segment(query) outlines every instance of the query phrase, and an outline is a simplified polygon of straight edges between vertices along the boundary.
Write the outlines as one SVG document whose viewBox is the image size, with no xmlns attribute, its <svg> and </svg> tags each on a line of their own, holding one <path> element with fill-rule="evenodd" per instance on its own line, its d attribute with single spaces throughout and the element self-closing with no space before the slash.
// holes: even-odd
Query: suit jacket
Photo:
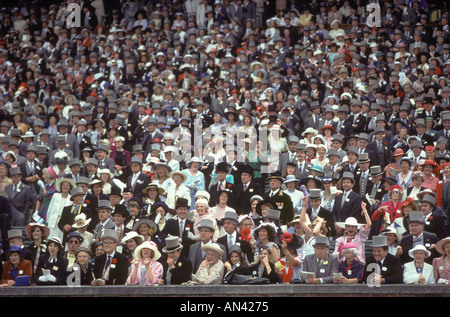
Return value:
<svg viewBox="0 0 450 317">
<path fill-rule="evenodd" d="M 364 219 L 361 215 L 361 203 L 362 199 L 361 196 L 356 193 L 352 190 L 348 196 L 342 207 L 341 206 L 344 193 L 336 197 L 332 212 L 335 218 L 335 221 L 344 222 L 349 217 L 354 217 L 361 223 L 365 223 Z"/>
<path fill-rule="evenodd" d="M 445 181 L 447 182 L 443 183 L 441 197 L 441 207 L 444 212 L 447 216 L 448 220 L 450 215 L 450 181 Z"/>
<path fill-rule="evenodd" d="M 29 185 L 32 190 L 37 194 L 40 192 L 40 188 L 37 184 L 37 182 L 27 182 L 26 179 L 27 177 L 35 175 L 38 175 L 41 180 L 42 178 L 43 170 L 43 166 L 35 160 L 33 163 L 34 165 L 34 171 L 32 172 L 29 167 L 28 161 L 23 163 L 18 166 L 20 169 L 23 175 L 22 176 L 22 183 Z"/>
<path fill-rule="evenodd" d="M 115 229 L 115 225 L 111 217 L 105 224 L 104 227 L 99 221 L 96 225 L 93 233 L 94 235 L 94 237 L 93 237 L 95 240 L 100 239 L 102 235 L 104 230 L 109 229 Z"/>
<path fill-rule="evenodd" d="M 38 281 L 39 277 L 43 275 L 42 269 L 46 269 L 50 270 L 51 275 L 53 275 L 57 280 L 56 284 L 61 285 L 66 285 L 66 280 L 68 275 L 67 271 L 68 261 L 65 257 L 58 257 L 55 263 L 49 263 L 49 254 L 44 254 L 39 257 L 39 261 L 38 263 L 36 272 L 33 278 L 36 284 L 48 284 Z"/>
<path fill-rule="evenodd" d="M 128 176 L 127 185 L 132 191 L 133 195 L 133 197 L 137 198 L 141 203 L 141 200 L 144 195 L 145 194 L 141 191 L 144 189 L 151 183 L 151 179 L 149 175 L 146 174 L 141 172 L 136 181 L 134 185 L 134 189 L 132 186 L 132 179 L 133 175 Z"/>
<path fill-rule="evenodd" d="M 201 248 L 201 241 L 198 242 L 190 246 L 189 251 L 188 257 L 192 264 L 192 273 L 196 273 L 199 267 L 204 259 Z M 226 261 L 226 252 L 225 248 L 226 247 L 221 244 L 219 244 L 220 248 L 224 251 L 224 255 L 222 259 L 222 263 Z"/>
<path fill-rule="evenodd" d="M 296 153 L 294 153 L 294 157 L 292 161 L 291 158 L 291 153 L 292 152 L 288 151 L 281 154 L 279 162 L 278 171 L 282 172 L 281 173 L 281 175 L 285 175 L 287 164 L 289 162 L 297 163 L 298 162 L 296 158 Z"/>
<path fill-rule="evenodd" d="M 182 255 L 187 257 L 189 254 L 189 249 L 192 244 L 196 243 L 196 241 L 188 237 L 190 231 L 194 235 L 194 231 L 193 229 L 194 225 L 192 221 L 186 219 L 185 222 L 184 229 L 182 236 L 182 240 L 181 244 L 183 244 Z M 160 234 L 161 238 L 165 239 L 169 234 L 173 236 L 180 236 L 179 222 L 178 217 L 174 217 L 174 218 L 167 220 L 165 225 L 163 229 Z"/>
<path fill-rule="evenodd" d="M 235 193 L 234 191 L 235 196 L 234 207 L 233 207 L 236 211 L 238 215 L 244 214 L 245 213 L 249 213 L 251 209 L 250 200 L 252 196 L 257 195 L 263 196 L 263 189 L 260 184 L 252 180 L 249 185 L 245 193 L 243 189 L 243 184 L 239 184 L 235 185 Z"/>
<path fill-rule="evenodd" d="M 335 255 L 327 254 L 322 263 L 323 264 L 318 263 L 317 258 L 315 254 L 310 254 L 305 257 L 303 264 L 303 271 L 308 272 L 314 272 L 317 278 L 322 278 L 323 282 L 328 284 L 333 283 L 332 276 L 333 278 L 333 273 L 338 273 L 338 259 Z M 307 281 L 305 277 L 302 277 L 303 281 Z"/>
<path fill-rule="evenodd" d="M 83 213 L 86 215 L 86 219 L 89 219 L 93 217 L 92 213 L 90 209 L 81 205 L 79 211 L 73 211 L 77 213 L 72 213 L 72 211 L 73 205 L 68 206 L 64 207 L 62 212 L 61 217 L 58 223 L 58 227 L 63 233 L 63 242 L 66 242 L 67 236 L 69 233 L 76 230 L 74 228 L 69 231 L 64 231 L 64 226 L 68 224 L 71 226 L 74 224 L 74 220 L 76 215 Z M 88 227 L 88 231 L 92 231 L 94 224 L 91 225 L 92 222 L 96 223 L 92 220 Z"/>
<path fill-rule="evenodd" d="M 384 260 L 383 265 L 380 271 L 380 273 L 385 280 L 385 284 L 401 284 L 403 279 L 402 270 L 402 265 L 399 258 L 393 255 L 388 253 Z M 374 255 L 369 255 L 366 260 L 366 267 L 363 276 L 363 280 L 367 285 L 367 279 L 372 278 L 371 274 L 375 270 L 366 269 L 372 264 L 377 264 L 377 262 L 373 256 Z"/>
<path fill-rule="evenodd" d="M 36 193 L 32 190 L 30 186 L 20 183 L 19 190 L 14 196 L 13 191 L 13 183 L 5 187 L 5 191 L 7 195 L 9 201 L 11 205 L 11 226 L 25 226 L 27 221 L 25 218 L 29 211 L 35 206 L 37 199 Z"/>
<path fill-rule="evenodd" d="M 118 252 L 115 252 L 112 258 L 110 266 L 109 277 L 105 282 L 106 285 L 125 285 L 128 275 L 128 258 L 124 255 Z M 96 257 L 93 271 L 96 279 L 102 278 L 103 271 L 106 264 L 107 254 L 104 254 Z"/>
<path fill-rule="evenodd" d="M 235 245 L 238 245 L 242 251 L 246 256 L 249 263 L 252 263 L 254 260 L 254 256 L 252 248 L 249 242 L 242 240 L 242 235 L 238 232 L 236 232 L 236 238 Z M 225 246 L 226 254 L 228 255 L 229 250 L 228 243 L 228 234 L 226 234 L 221 237 L 217 239 L 217 243 L 221 244 L 221 245 Z"/>
<path fill-rule="evenodd" d="M 54 164 L 55 164 L 55 154 L 58 153 L 58 149 L 55 149 L 51 151 L 49 157 L 49 163 Z M 64 150 L 64 151 L 67 155 L 70 158 L 74 158 L 74 156 L 73 151 L 66 147 Z"/>
<path fill-rule="evenodd" d="M 353 129 L 353 132 L 358 134 L 364 132 L 366 124 L 366 118 L 364 115 L 360 114 L 357 116 L 356 121 L 354 121 L 354 114 L 351 114 L 348 118 Z M 353 124 L 356 124 L 356 127 L 353 127 Z"/>
<path fill-rule="evenodd" d="M 403 277 L 403 283 L 408 284 L 414 284 L 419 282 L 419 278 L 420 274 L 416 272 L 416 267 L 414 263 L 414 259 L 412 261 L 404 264 Z M 429 263 L 425 263 L 423 269 L 422 275 L 424 276 L 426 280 L 425 284 L 434 284 L 435 280 L 433 266 L 428 264 Z"/>
<path fill-rule="evenodd" d="M 219 183 L 213 185 L 209 188 L 210 198 L 210 206 L 212 207 L 217 205 L 218 203 L 218 193 L 220 192 L 220 188 Z M 225 189 L 229 190 L 232 192 L 234 192 L 234 187 L 236 186 L 232 184 L 227 181 L 225 181 Z"/>
<path fill-rule="evenodd" d="M 33 266 L 30 260 L 24 260 L 20 261 L 18 269 L 18 276 L 27 275 L 29 275 L 31 284 L 32 278 Z M 3 271 L 1 281 L 2 284 L 7 282 L 9 280 L 13 280 L 13 279 L 10 273 L 12 269 L 12 265 L 10 261 L 6 261 L 3 265 Z"/>
<path fill-rule="evenodd" d="M 111 173 L 114 173 L 115 171 L 115 162 L 112 158 L 108 157 L 107 157 L 102 160 L 98 160 L 98 168 L 100 168 L 105 169 L 105 168 L 109 169 Z"/>
<path fill-rule="evenodd" d="M 171 276 L 170 281 L 170 285 L 180 285 L 185 282 L 191 280 L 192 270 L 192 264 L 190 260 L 186 257 L 182 255 L 181 254 L 178 260 L 175 264 L 175 268 L 171 269 L 170 272 Z M 164 271 L 164 275 L 163 279 L 165 280 L 166 284 L 169 284 L 167 280 L 167 274 L 169 270 L 168 266 Z"/>
<path fill-rule="evenodd" d="M 431 256 L 426 260 L 427 263 L 432 264 L 432 261 L 435 257 L 439 257 L 440 255 L 435 248 L 431 248 L 432 245 L 437 243 L 439 240 L 436 234 L 425 231 L 423 231 L 423 240 L 425 248 L 431 252 Z M 413 248 L 413 234 L 408 234 L 401 239 L 400 244 L 402 248 L 403 252 L 400 258 L 402 264 L 412 261 L 408 254 L 409 250 Z"/>
<path fill-rule="evenodd" d="M 289 222 L 293 220 L 295 214 L 295 210 L 294 210 L 292 201 L 289 195 L 286 194 L 280 189 L 276 194 L 271 197 L 270 196 L 271 191 L 266 192 L 263 197 L 265 199 L 270 197 L 271 199 L 277 203 L 278 209 L 279 210 L 281 211 L 280 215 L 280 219 L 281 223 L 285 225 Z"/>
<path fill-rule="evenodd" d="M 69 132 L 66 135 L 66 146 L 73 154 L 72 158 L 80 158 L 80 149 L 76 138 L 75 135 L 74 135 Z M 58 148 L 57 143 L 57 137 L 56 135 L 53 139 L 53 148 L 57 149 Z M 70 132 L 70 127 L 69 130 Z"/>
<path fill-rule="evenodd" d="M 443 211 L 438 207 L 439 209 L 434 210 L 431 215 L 430 215 L 426 221 L 424 229 L 425 231 L 436 234 L 439 240 L 440 240 L 448 236 L 449 236 L 448 227 L 447 229 L 448 220 L 445 215 Z"/>
</svg>

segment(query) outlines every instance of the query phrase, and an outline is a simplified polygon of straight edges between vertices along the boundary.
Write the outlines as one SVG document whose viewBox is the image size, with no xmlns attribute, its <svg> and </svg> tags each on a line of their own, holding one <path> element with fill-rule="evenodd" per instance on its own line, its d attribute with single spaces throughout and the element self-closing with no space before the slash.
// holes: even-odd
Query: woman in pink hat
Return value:
<svg viewBox="0 0 450 317">
<path fill-rule="evenodd" d="M 44 181 L 43 183 L 39 181 L 41 188 L 36 205 L 35 212 L 32 218 L 37 222 L 41 222 L 39 223 L 47 222 L 47 213 L 49 205 L 54 193 L 56 192 L 56 180 L 58 177 L 56 173 L 51 166 L 43 170 L 43 177 Z"/>
<path fill-rule="evenodd" d="M 355 218 L 351 217 L 347 218 L 344 223 L 340 222 L 336 222 L 336 225 L 344 229 L 344 235 L 336 239 L 335 250 L 333 254 L 339 257 L 339 261 L 341 262 L 345 260 L 345 258 L 340 252 L 343 245 L 350 243 L 354 243 L 357 249 L 356 259 L 360 262 L 364 264 L 365 262 L 365 242 L 368 238 L 370 231 L 372 223 L 369 215 L 366 209 L 366 205 L 363 201 L 361 204 L 362 210 L 365 216 L 366 224 L 359 224 Z"/>
<path fill-rule="evenodd" d="M 353 242 L 348 242 L 340 245 L 338 252 L 341 258 L 345 260 L 340 261 L 338 265 L 338 271 L 342 276 L 338 276 L 339 274 L 333 276 L 333 283 L 338 284 L 355 284 L 359 283 L 362 279 L 364 268 L 364 263 L 357 260 L 358 253 L 357 244 Z"/>
</svg>

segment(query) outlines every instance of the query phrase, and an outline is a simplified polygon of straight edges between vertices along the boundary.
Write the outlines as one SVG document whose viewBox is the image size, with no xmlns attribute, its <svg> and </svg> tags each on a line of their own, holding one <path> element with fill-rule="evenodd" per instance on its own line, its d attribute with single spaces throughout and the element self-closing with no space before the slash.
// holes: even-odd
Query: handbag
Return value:
<svg viewBox="0 0 450 317">
<path fill-rule="evenodd" d="M 224 284 L 235 284 L 233 285 L 251 284 L 255 285 L 260 284 L 269 284 L 271 281 L 267 278 L 261 277 L 263 278 L 258 278 L 251 276 L 253 275 L 234 274 L 232 273 L 225 277 L 224 282 Z"/>
</svg>

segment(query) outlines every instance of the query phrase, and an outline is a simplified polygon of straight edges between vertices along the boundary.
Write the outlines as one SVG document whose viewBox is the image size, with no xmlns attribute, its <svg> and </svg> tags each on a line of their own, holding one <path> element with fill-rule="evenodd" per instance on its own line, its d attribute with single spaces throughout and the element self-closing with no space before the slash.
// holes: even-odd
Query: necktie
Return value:
<svg viewBox="0 0 450 317">
<path fill-rule="evenodd" d="M 364 172 L 361 176 L 361 187 L 360 192 L 362 197 L 363 196 L 365 195 L 366 185 L 366 175 Z"/>
<path fill-rule="evenodd" d="M 344 193 L 343 196 L 341 204 L 341 208 L 342 207 L 346 199 L 347 195 L 347 193 Z"/>
<path fill-rule="evenodd" d="M 108 257 L 105 265 L 105 269 L 107 269 L 111 263 L 111 255 L 108 255 Z"/>
<path fill-rule="evenodd" d="M 244 192 L 247 190 L 247 184 L 244 184 L 244 188 L 243 186 Z"/>
<path fill-rule="evenodd" d="M 231 248 L 234 244 L 233 245 L 233 240 L 232 235 L 229 235 L 228 247 Z"/>
<path fill-rule="evenodd" d="M 34 167 L 32 162 L 29 163 L 29 168 L 32 175 L 34 172 Z"/>
<path fill-rule="evenodd" d="M 14 197 L 17 193 L 17 185 L 16 183 L 13 187 L 13 195 Z"/>
<path fill-rule="evenodd" d="M 353 174 L 354 170 L 354 167 L 352 166 L 350 166 L 350 170 Z"/>
<path fill-rule="evenodd" d="M 183 235 L 184 227 L 184 221 L 182 220 L 180 220 L 179 229 L 180 237 L 184 236 Z"/>
</svg>

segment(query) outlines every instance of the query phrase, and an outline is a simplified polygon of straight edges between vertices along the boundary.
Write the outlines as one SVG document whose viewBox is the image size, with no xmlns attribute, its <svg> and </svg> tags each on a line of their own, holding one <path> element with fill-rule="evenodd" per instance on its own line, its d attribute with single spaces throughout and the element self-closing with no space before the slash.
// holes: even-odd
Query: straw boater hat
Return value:
<svg viewBox="0 0 450 317">
<path fill-rule="evenodd" d="M 145 241 L 136 248 L 134 252 L 134 257 L 138 260 L 142 260 L 141 250 L 145 248 L 153 251 L 153 257 L 151 258 L 153 261 L 157 261 L 161 256 L 161 254 L 158 249 L 156 244 L 152 241 Z"/>
<path fill-rule="evenodd" d="M 77 187 L 75 181 L 73 179 L 69 178 L 58 178 L 55 184 L 55 189 L 59 192 L 61 192 L 61 187 L 62 183 L 67 182 L 71 185 L 72 189 Z"/>
<path fill-rule="evenodd" d="M 187 177 L 183 172 L 179 171 L 173 171 L 175 172 L 171 172 L 169 176 L 172 180 L 173 178 L 173 176 L 177 175 L 181 176 L 183 184 L 186 181 Z"/>
<path fill-rule="evenodd" d="M 77 215 L 74 220 L 75 223 L 71 227 L 77 229 L 82 228 L 88 225 L 91 221 L 91 219 L 86 219 L 86 215 L 84 213 L 80 213 L 82 214 Z"/>
<path fill-rule="evenodd" d="M 219 256 L 219 258 L 222 258 L 224 254 L 224 251 L 220 248 L 219 244 L 215 243 L 210 243 L 212 244 L 205 245 L 202 247 L 202 251 L 206 252 L 207 250 L 211 250 L 216 252 Z"/>
<path fill-rule="evenodd" d="M 42 240 L 46 240 L 48 237 L 50 233 L 50 229 L 48 227 L 41 223 L 29 223 L 25 228 L 25 232 L 27 237 L 31 240 L 33 240 L 32 235 L 32 231 L 34 227 L 38 227 L 41 228 L 42 232 Z"/>
</svg>

